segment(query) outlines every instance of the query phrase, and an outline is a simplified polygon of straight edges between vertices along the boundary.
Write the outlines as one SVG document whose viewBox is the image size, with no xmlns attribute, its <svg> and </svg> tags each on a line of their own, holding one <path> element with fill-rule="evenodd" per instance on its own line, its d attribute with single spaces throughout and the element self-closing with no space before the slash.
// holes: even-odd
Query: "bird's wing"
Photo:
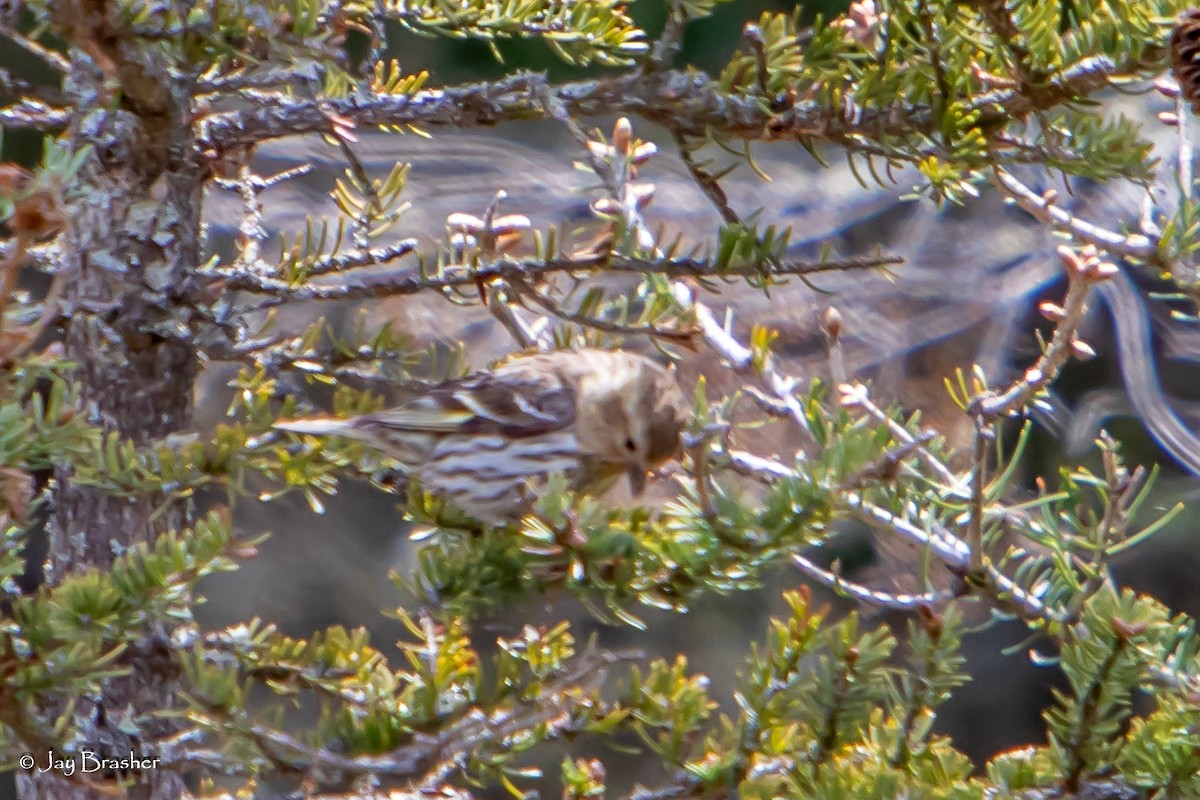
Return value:
<svg viewBox="0 0 1200 800">
<path fill-rule="evenodd" d="M 366 426 L 383 425 L 393 428 L 440 433 L 496 433 L 511 437 L 533 436 L 564 429 L 573 423 L 575 418 L 575 392 L 555 374 L 523 370 L 480 374 L 434 386 L 419 398 L 405 405 L 365 416 L 361 419 Z"/>
</svg>

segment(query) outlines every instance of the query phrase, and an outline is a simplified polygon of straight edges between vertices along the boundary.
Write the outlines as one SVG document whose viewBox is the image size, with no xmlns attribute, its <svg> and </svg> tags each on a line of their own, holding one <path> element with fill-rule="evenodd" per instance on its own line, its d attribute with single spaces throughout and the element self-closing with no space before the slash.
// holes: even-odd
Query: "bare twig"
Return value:
<svg viewBox="0 0 1200 800">
<path fill-rule="evenodd" d="M 11 105 L 0 108 L 0 124 L 12 128 L 33 128 L 49 130 L 65 127 L 71 121 L 71 112 L 66 109 L 55 107 L 33 99 L 23 99 Z"/>
<path fill-rule="evenodd" d="M 471 270 L 475 251 L 486 262 L 493 261 L 517 242 L 522 234 L 532 223 L 523 215 L 498 216 L 499 204 L 509 197 L 506 191 L 497 191 L 482 217 L 461 213 L 451 214 L 447 220 L 448 229 L 458 229 L 451 237 L 457 265 Z M 498 278 L 489 281 L 479 280 L 475 282 L 477 292 L 492 315 L 510 335 L 521 349 L 536 347 L 545 349 L 552 345 L 543 325 L 528 323 L 513 303 L 516 293 L 509 278 Z"/>
<path fill-rule="evenodd" d="M 258 197 L 266 186 L 265 180 L 251 171 L 249 164 L 245 162 L 239 169 L 237 179 L 228 183 L 231 188 L 236 188 L 242 200 L 242 217 L 239 226 L 240 238 L 237 262 L 242 269 L 265 275 L 270 274 L 271 268 L 261 257 L 261 248 L 268 235 L 264 222 L 264 208 Z M 219 185 L 228 185 L 223 181 L 218 181 Z"/>
<path fill-rule="evenodd" d="M 1158 443 L 1195 475 L 1200 475 L 1200 441 L 1180 419 L 1164 396 L 1155 369 L 1155 360 L 1150 344 L 1149 321 L 1145 305 L 1128 275 L 1121 271 L 1095 286 L 1108 305 L 1113 316 L 1119 350 L 1118 359 L 1127 392 L 1134 407 Z M 1053 196 L 1039 195 L 1005 171 L 999 170 L 991 176 L 992 183 L 1015 200 L 1019 206 L 1041 220 L 1070 234 L 1077 239 L 1116 253 L 1157 263 L 1158 255 L 1155 238 L 1141 234 L 1120 234 L 1080 220 L 1054 204 Z M 1180 141 L 1178 174 L 1181 190 L 1191 179 L 1191 163 L 1190 138 L 1186 131 L 1190 115 L 1179 114 Z M 1064 310 L 1069 314 L 1073 298 L 1069 297 Z"/>
<path fill-rule="evenodd" d="M 838 502 L 865 522 L 898 535 L 928 550 L 953 571 L 967 574 L 971 555 L 969 546 L 936 521 L 929 520 L 929 530 L 922 529 L 891 511 L 868 502 L 855 492 L 848 492 L 835 496 Z M 1029 593 L 989 564 L 971 585 L 983 591 L 1002 608 L 1009 609 L 1024 619 L 1061 623 L 1065 617 L 1062 613 L 1044 605 L 1037 596 Z M 796 476 L 795 472 L 780 462 L 746 453 L 732 451 L 725 454 L 734 470 L 768 483 Z"/>
<path fill-rule="evenodd" d="M 0 25 L 0 36 L 6 37 L 14 43 L 40 59 L 48 66 L 54 70 L 64 75 L 69 74 L 71 70 L 70 61 L 60 53 L 44 46 L 13 28 L 6 25 Z"/>
<path fill-rule="evenodd" d="M 367 248 L 369 226 L 371 217 L 377 217 L 383 213 L 383 205 L 375 186 L 361 161 L 345 137 L 337 134 L 335 126 L 333 135 L 348 165 L 349 171 L 369 202 L 369 215 L 365 213 L 356 215 L 354 221 L 354 242 L 357 248 Z"/>
<path fill-rule="evenodd" d="M 670 328 L 649 324 L 624 324 L 587 315 L 565 309 L 555 300 L 545 295 L 522 279 L 513 277 L 509 282 L 515 291 L 517 300 L 527 299 L 554 316 L 566 321 L 614 335 L 644 335 L 668 341 L 691 342 L 696 336 L 696 330 L 683 328 Z"/>
<path fill-rule="evenodd" d="M 1088 561 L 1084 562 L 1082 555 L 1075 555 L 1074 560 L 1080 570 L 1087 576 L 1075 595 L 1065 617 L 1073 624 L 1082 618 L 1087 602 L 1108 583 L 1107 562 L 1110 552 L 1109 546 L 1125 537 L 1128 524 L 1127 510 L 1143 484 L 1146 473 L 1140 466 L 1131 476 L 1118 459 L 1116 443 L 1107 432 L 1101 432 L 1102 459 L 1107 487 L 1103 516 L 1094 527 Z"/>
<path fill-rule="evenodd" d="M 915 611 L 922 608 L 931 608 L 954 598 L 957 593 L 950 591 L 932 591 L 920 594 L 894 593 L 871 588 L 846 579 L 837 572 L 825 569 L 799 554 L 793 554 L 792 563 L 806 575 L 832 591 L 869 605 L 901 611 Z"/>
<path fill-rule="evenodd" d="M 242 93 L 251 90 L 282 90 L 295 87 L 298 80 L 304 78 L 295 68 L 263 68 L 261 66 L 255 69 L 241 69 L 224 74 L 210 74 L 202 75 L 197 82 L 197 99 L 210 99 L 214 95 Z"/>
<path fill-rule="evenodd" d="M 306 266 L 304 271 L 307 276 L 314 277 L 368 267 L 381 266 L 416 252 L 419 243 L 416 239 L 408 238 L 389 245 L 366 249 L 353 248 L 331 256 L 315 260 Z"/>
<path fill-rule="evenodd" d="M 899 444 L 891 446 L 865 466 L 843 479 L 841 485 L 845 490 L 859 489 L 874 485 L 893 482 L 899 477 L 905 459 L 915 452 L 919 454 L 925 449 L 924 444 L 938 436 L 935 431 L 927 430 L 914 437 L 905 437 Z"/>
<path fill-rule="evenodd" d="M 967 567 L 968 573 L 979 574 L 985 566 L 984 542 L 984 489 L 986 478 L 986 464 L 991 444 L 994 439 L 994 430 L 981 414 L 975 417 L 974 447 L 972 457 L 972 472 L 967 534 L 966 539 L 970 554 Z"/>
<path fill-rule="evenodd" d="M 669 69 L 681 49 L 683 36 L 688 20 L 686 5 L 680 2 L 671 2 L 668 8 L 668 14 L 663 29 L 656 40 L 652 43 L 650 56 L 644 63 L 642 69 L 643 74 L 656 71 L 661 71 Z"/>
<path fill-rule="evenodd" d="M 487 293 L 487 307 L 493 316 L 510 335 L 521 350 L 532 348 L 546 349 L 550 344 L 534 326 L 523 319 L 519 311 L 510 301 L 508 286 L 497 286 Z"/>
<path fill-rule="evenodd" d="M 1085 313 L 1088 296 L 1092 286 L 1110 280 L 1121 272 L 1114 264 L 1101 260 L 1094 247 L 1085 248 L 1078 253 L 1063 245 L 1057 250 L 1068 278 L 1067 295 L 1062 305 L 1043 304 L 1042 312 L 1056 321 L 1054 333 L 1042 356 L 1008 389 L 1001 393 L 993 393 L 975 400 L 970 410 L 989 422 L 1002 415 L 1009 414 L 1028 403 L 1034 396 L 1053 381 L 1071 357 L 1092 355 L 1090 349 L 1075 337 Z"/>
<path fill-rule="evenodd" d="M 1072 235 L 1077 241 L 1129 257 L 1154 262 L 1158 257 L 1157 244 L 1148 237 L 1139 233 L 1121 234 L 1077 218 L 1054 203 L 1053 196 L 1040 195 L 1003 169 L 997 168 L 989 174 L 989 181 L 1002 192 L 1013 199 L 1018 206 L 1036 218 L 1049 225 Z"/>
<path fill-rule="evenodd" d="M 1078 253 L 1066 246 L 1060 247 L 1058 253 L 1068 278 L 1067 296 L 1062 306 L 1047 302 L 1041 305 L 1042 313 L 1056 322 L 1054 332 L 1041 357 L 1016 381 L 1004 392 L 990 392 L 974 399 L 967 410 L 974 417 L 975 431 L 967 537 L 969 556 L 967 570 L 972 576 L 983 574 L 986 563 L 984 548 L 984 492 L 987 462 L 991 444 L 996 435 L 995 424 L 997 419 L 1027 406 L 1035 397 L 1055 380 L 1072 355 L 1084 357 L 1092 354 L 1090 348 L 1075 338 L 1083 319 L 1091 286 L 1111 280 L 1120 273 L 1114 264 L 1101 260 L 1095 247 L 1089 245 Z M 1051 198 L 1045 198 L 1048 205 L 1052 202 Z"/>
<path fill-rule="evenodd" d="M 929 550 L 952 570 L 970 573 L 970 547 L 937 523 L 930 523 L 930 530 L 926 531 L 901 519 L 889 510 L 877 507 L 851 495 L 845 499 L 849 507 L 857 510 L 863 519 L 892 531 Z M 1063 618 L 1062 613 L 1045 606 L 1037 596 L 1026 591 L 991 565 L 985 565 L 983 573 L 975 578 L 991 599 L 1001 607 L 1013 610 L 1020 618 L 1059 623 Z"/>
<path fill-rule="evenodd" d="M 858 408 L 878 422 L 887 425 L 891 435 L 903 443 L 920 444 L 915 437 L 898 422 L 892 418 L 871 400 L 868 388 L 862 382 L 839 385 L 839 401 L 843 408 Z M 947 489 L 958 496 L 967 497 L 968 491 L 962 480 L 955 476 L 941 460 L 924 446 L 919 446 L 916 451 L 924 464 L 935 473 Z"/>
<path fill-rule="evenodd" d="M 704 193 L 726 224 L 733 225 L 741 223 L 741 218 L 730 204 L 727 196 L 719 182 L 719 178 L 713 175 L 706 170 L 696 161 L 692 150 L 688 147 L 686 139 L 677 129 L 672 132 L 680 156 L 696 184 Z"/>
<path fill-rule="evenodd" d="M 833 306 L 829 306 L 822 315 L 822 327 L 829 345 L 829 366 L 831 378 L 835 384 L 844 384 L 848 379 L 848 373 L 846 368 L 843 345 L 842 346 L 843 319 L 841 313 Z"/>
<path fill-rule="evenodd" d="M 752 264 L 736 265 L 720 270 L 707 260 L 689 258 L 641 259 L 613 254 L 602 253 L 578 257 L 518 259 L 502 257 L 492 262 L 470 267 L 447 267 L 432 275 L 420 270 L 378 275 L 362 282 L 337 285 L 311 285 L 293 286 L 287 282 L 240 270 L 216 270 L 215 274 L 226 279 L 230 289 L 271 295 L 252 305 L 249 310 L 256 310 L 298 301 L 380 298 L 475 286 L 479 283 L 518 278 L 534 283 L 547 274 L 569 272 L 588 272 L 602 269 L 610 272 L 640 274 L 661 274 L 671 277 L 732 277 L 762 275 L 762 267 Z M 900 263 L 898 258 L 884 257 L 820 262 L 785 262 L 774 266 L 769 274 L 805 276 L 831 271 L 866 269 Z"/>
<path fill-rule="evenodd" d="M 655 188 L 652 183 L 634 182 L 639 161 L 643 161 L 658 153 L 655 145 L 646 142 L 637 149 L 643 151 L 640 155 L 633 147 L 632 125 L 626 116 L 619 118 L 614 125 L 610 143 L 590 139 L 578 122 L 567 111 L 565 105 L 547 90 L 541 94 L 542 102 L 551 117 L 563 123 L 585 152 L 588 162 L 605 187 L 609 199 L 594 202 L 591 207 L 596 214 L 619 217 L 621 231 L 630 234 L 641 249 L 658 253 L 655 249 L 656 240 L 643 218 L 642 210 L 653 199 Z M 609 227 L 615 233 L 618 228 L 610 223 Z"/>
<path fill-rule="evenodd" d="M 770 357 L 756 367 L 754 353 L 739 342 L 726 327 L 720 324 L 707 306 L 696 300 L 694 289 L 682 282 L 676 282 L 673 289 L 681 306 L 692 310 L 705 340 L 710 347 L 724 357 L 735 372 L 741 375 L 756 375 L 767 391 L 783 404 L 791 420 L 810 439 L 812 432 L 803 408 L 795 395 L 796 379 L 782 374 L 777 371 Z"/>
</svg>

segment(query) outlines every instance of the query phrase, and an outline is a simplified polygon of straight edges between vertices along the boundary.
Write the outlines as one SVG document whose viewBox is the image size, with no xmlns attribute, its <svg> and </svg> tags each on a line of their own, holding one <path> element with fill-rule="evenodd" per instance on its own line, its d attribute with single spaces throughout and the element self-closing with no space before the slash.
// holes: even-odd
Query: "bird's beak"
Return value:
<svg viewBox="0 0 1200 800">
<path fill-rule="evenodd" d="M 628 483 L 633 497 L 640 498 L 645 489 L 647 478 L 647 470 L 640 465 L 631 467 L 627 473 Z"/>
</svg>

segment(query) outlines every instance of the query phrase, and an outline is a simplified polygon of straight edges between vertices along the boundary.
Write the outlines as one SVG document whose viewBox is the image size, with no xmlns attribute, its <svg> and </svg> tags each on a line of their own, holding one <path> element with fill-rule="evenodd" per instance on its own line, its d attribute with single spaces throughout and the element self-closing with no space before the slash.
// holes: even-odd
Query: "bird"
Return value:
<svg viewBox="0 0 1200 800">
<path fill-rule="evenodd" d="M 666 368 L 646 356 L 627 350 L 586 349 L 550 351 L 514 357 L 496 368 L 432 385 L 415 399 L 396 407 L 349 418 L 318 417 L 277 421 L 273 428 L 294 433 L 345 437 L 362 442 L 396 462 L 426 490 L 486 525 L 518 522 L 537 500 L 537 488 L 557 472 L 565 476 L 572 488 L 583 493 L 602 494 L 624 474 L 634 497 L 641 497 L 649 472 L 682 454 L 682 433 L 691 414 L 672 368 Z"/>
</svg>

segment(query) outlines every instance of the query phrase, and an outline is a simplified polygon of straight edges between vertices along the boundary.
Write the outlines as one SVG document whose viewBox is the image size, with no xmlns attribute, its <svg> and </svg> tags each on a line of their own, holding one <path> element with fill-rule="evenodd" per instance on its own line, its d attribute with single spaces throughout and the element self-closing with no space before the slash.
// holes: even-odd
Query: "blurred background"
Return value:
<svg viewBox="0 0 1200 800">
<path fill-rule="evenodd" d="M 736 285 L 707 301 L 717 309 L 732 308 L 735 332 L 744 337 L 755 321 L 777 329 L 784 370 L 799 376 L 828 374 L 827 346 L 818 321 L 833 305 L 844 315 L 847 366 L 854 375 L 874 381 L 879 398 L 924 411 L 927 424 L 962 442 L 970 422 L 947 401 L 942 378 L 977 361 L 996 383 L 1037 356 L 1037 301 L 1063 294 L 1054 237 L 988 190 L 968 206 L 942 209 L 906 198 L 914 178 L 898 172 L 896 186 L 860 186 L 835 150 L 822 168 L 797 144 L 757 145 L 755 155 L 770 181 L 743 167 L 724 181 L 731 202 L 743 215 L 762 209 L 761 219 L 793 226 L 794 257 L 815 257 L 827 242 L 838 255 L 865 255 L 881 249 L 907 259 L 894 278 L 877 274 L 823 276 L 813 288 L 796 281 L 766 296 Z M 402 632 L 380 612 L 403 601 L 388 573 L 412 569 L 416 549 L 391 497 L 361 483 L 344 481 L 322 517 L 313 515 L 298 497 L 267 505 L 240 500 L 235 517 L 245 533 L 274 532 L 256 559 L 203 585 L 202 623 L 215 627 L 259 616 L 300 637 L 327 625 L 365 626 L 385 651 Z M 433 138 L 363 133 L 356 153 L 373 174 L 384 175 L 397 159 L 414 163 L 406 195 L 413 204 L 396 233 L 433 243 L 442 238 L 447 213 L 481 213 L 499 189 L 508 192 L 502 211 L 530 215 L 536 227 L 587 219 L 595 178 L 572 165 L 581 155 L 567 132 L 555 124 L 519 123 L 484 132 L 431 131 Z M 1133 463 L 1162 463 L 1157 505 L 1189 504 L 1168 532 L 1124 558 L 1117 567 L 1117 581 L 1158 597 L 1176 611 L 1200 614 L 1194 535 L 1199 484 L 1153 443 L 1140 419 L 1128 413 L 1108 311 L 1096 300 L 1083 336 L 1100 354 L 1093 362 L 1071 364 L 1057 388 L 1065 414 L 1093 426 L 1105 418 Z M 566 596 L 536 597 L 474 627 L 479 642 L 515 632 L 524 624 L 571 618 L 580 641 L 595 632 L 602 647 L 642 649 L 650 657 L 686 652 L 692 669 L 708 674 L 726 710 L 749 644 L 763 636 L 769 616 L 785 611 L 779 593 L 802 582 L 799 575 L 785 566 L 768 575 L 761 588 L 703 599 L 686 616 L 638 608 L 648 632 L 602 625 Z M 967 670 L 975 678 L 944 708 L 937 725 L 980 766 L 999 750 L 1043 741 L 1041 716 L 1058 673 L 1031 665 L 1024 625 L 984 624 L 987 613 L 974 610 L 982 630 L 966 638 Z M 336 327 L 352 325 L 362 311 L 428 342 L 464 341 L 469 362 L 480 367 L 511 349 L 510 341 L 485 312 L 453 306 L 439 297 L 414 297 L 367 305 L 288 308 L 280 323 L 297 329 L 323 312 Z M 501 43 L 504 65 L 497 65 L 485 46 L 397 33 L 393 53 L 406 71 L 431 70 L 433 84 L 481 80 L 521 69 L 548 70 L 553 79 L 579 78 L 585 73 L 559 65 L 539 43 Z M 269 226 L 279 232 L 301 231 L 307 215 L 335 214 L 327 194 L 345 166 L 339 153 L 311 137 L 270 144 L 260 150 L 255 166 L 267 174 L 308 161 L 317 168 L 265 195 Z M 634 120 L 634 133 L 663 150 L 639 176 L 657 186 L 649 221 L 701 242 L 715 231 L 719 219 L 689 179 L 666 133 Z M 1168 303 L 1151 302 L 1159 376 L 1185 420 L 1200 399 L 1197 334 L 1171 318 Z M 736 0 L 687 30 L 684 60 L 715 73 L 739 44 L 742 25 L 766 10 L 792 11 L 792 5 Z M 904 588 L 908 555 L 849 526 L 816 560 L 840 558 L 850 577 L 885 588 Z M 1084 216 L 1114 227 L 1138 217 L 1137 195 L 1129 187 L 1076 185 L 1063 201 Z M 1099 465 L 1088 435 L 1064 439 L 1039 429 L 1026 484 L 1072 460 Z M 579 746 L 570 752 L 606 760 L 614 792 L 661 777 L 652 759 Z M 230 253 L 241 207 L 237 196 L 214 189 L 206 206 L 213 250 Z M 200 429 L 211 429 L 226 413 L 231 372 L 215 366 L 204 374 L 197 397 Z M 1174 134 L 1153 120 L 1165 101 L 1149 96 L 1108 98 L 1113 111 L 1141 118 L 1169 164 Z M 731 386 L 714 356 L 703 352 L 681 365 L 681 381 L 688 389 L 701 373 L 714 377 L 714 391 Z M 36 161 L 38 136 L 5 132 L 4 158 Z M 652 34 L 662 25 L 662 5 L 639 2 L 630 10 Z M 807 3 L 804 15 L 841 13 L 846 2 Z M 0 49 L 0 64 L 29 75 L 16 49 Z M 756 449 L 789 455 L 798 443 L 762 439 Z M 1138 274 L 1138 288 L 1145 294 L 1165 288 Z M 541 762 L 551 777 L 557 775 L 558 752 Z M 584 123 L 610 132 L 613 118 L 595 118 Z M 1039 191 L 1051 183 L 1032 173 L 1023 176 Z M 836 615 L 851 610 L 847 602 L 828 596 Z M 872 624 L 896 621 L 867 609 Z"/>
</svg>

